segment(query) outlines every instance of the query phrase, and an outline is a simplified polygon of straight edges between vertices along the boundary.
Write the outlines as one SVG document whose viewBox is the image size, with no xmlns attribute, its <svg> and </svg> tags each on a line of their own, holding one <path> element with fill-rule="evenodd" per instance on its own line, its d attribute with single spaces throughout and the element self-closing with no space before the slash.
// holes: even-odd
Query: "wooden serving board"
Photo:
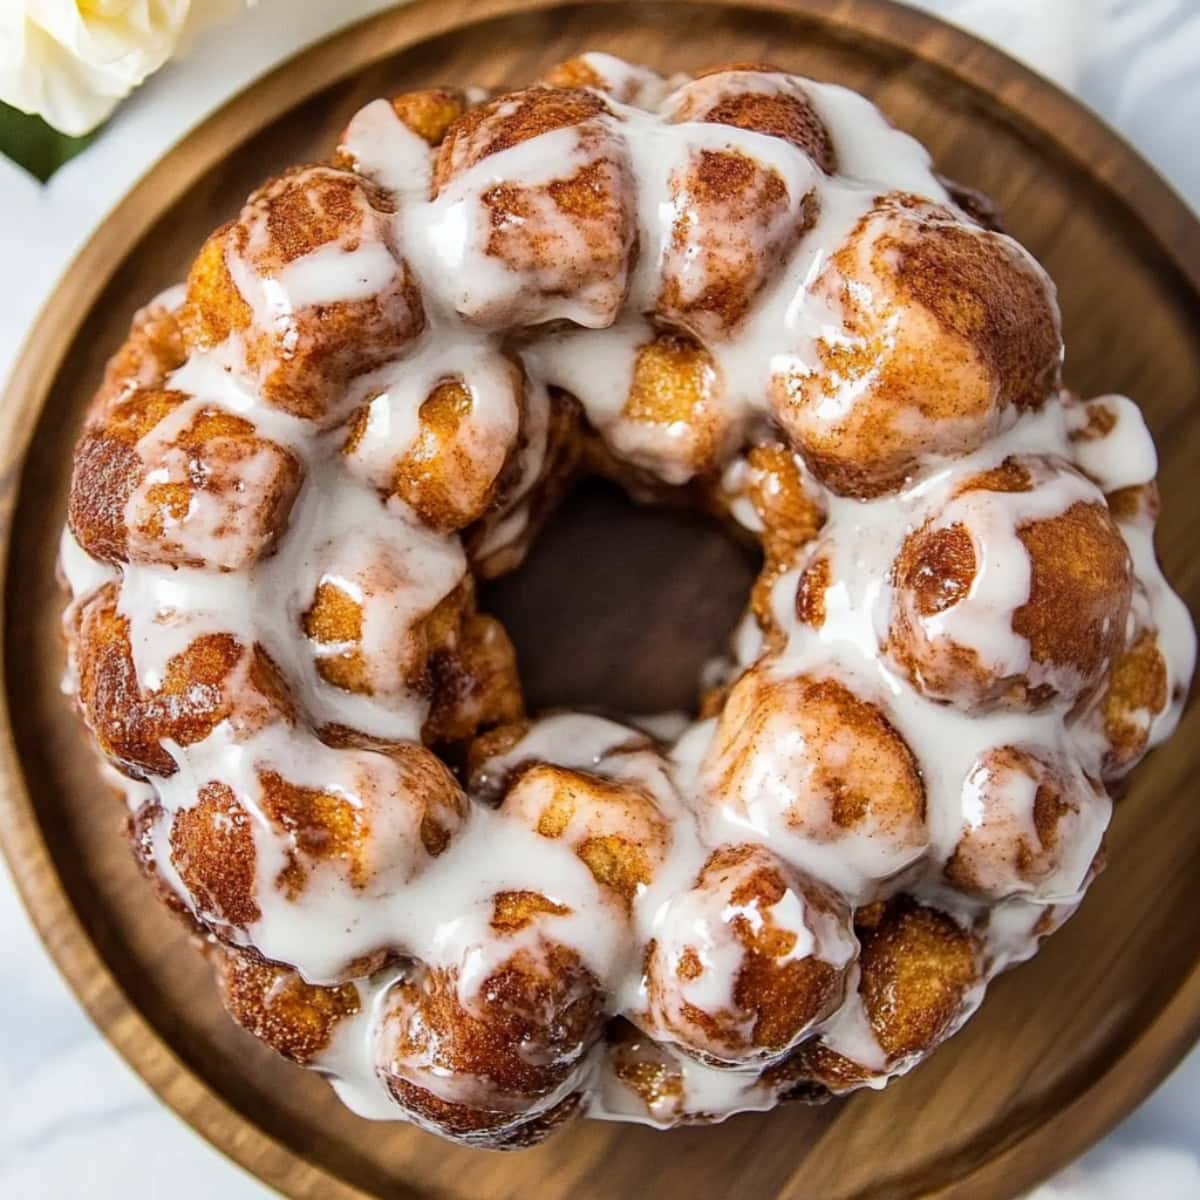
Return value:
<svg viewBox="0 0 1200 1200">
<path fill-rule="evenodd" d="M 0 413 L 0 512 L 4 561 L 0 836 L 24 896 L 52 954 L 101 1029 L 164 1100 L 222 1150 L 291 1198 L 438 1197 L 445 1200 L 673 1198 L 1011 1197 L 1083 1150 L 1150 1090 L 1200 1032 L 1200 802 L 1200 708 L 1193 708 L 1176 738 L 1137 774 L 1110 833 L 1110 865 L 1077 916 L 1034 962 L 995 983 L 978 1018 L 919 1070 L 886 1090 L 815 1110 L 797 1106 L 671 1133 L 585 1121 L 539 1149 L 507 1156 L 456 1148 L 402 1124 L 370 1124 L 347 1113 L 319 1079 L 285 1064 L 226 1020 L 200 959 L 136 873 L 119 830 L 122 815 L 96 773 L 81 729 L 57 687 L 62 664 L 54 558 L 80 410 L 136 306 L 181 275 L 198 244 L 268 172 L 328 152 L 342 124 L 368 98 L 434 82 L 522 85 L 552 63 L 587 48 L 604 49 L 670 71 L 734 60 L 763 60 L 863 90 L 932 149 L 940 169 L 995 196 L 1014 230 L 1059 281 L 1071 383 L 1083 392 L 1127 391 L 1141 401 L 1160 447 L 1165 510 L 1159 541 L 1167 572 L 1195 609 L 1200 601 L 1200 507 L 1195 498 L 1200 459 L 1200 228 L 1181 203 L 1124 144 L 1060 92 L 965 34 L 880 0 L 793 0 L 559 3 L 555 0 L 425 0 L 362 24 L 309 51 L 250 88 L 185 139 L 122 202 L 79 257 L 35 327 Z M 594 487 L 571 503 L 524 570 L 490 595 L 513 629 L 534 702 L 601 702 L 645 711 L 690 701 L 698 663 L 726 633 L 749 583 L 749 566 L 719 532 L 688 516 L 644 513 Z"/>
</svg>

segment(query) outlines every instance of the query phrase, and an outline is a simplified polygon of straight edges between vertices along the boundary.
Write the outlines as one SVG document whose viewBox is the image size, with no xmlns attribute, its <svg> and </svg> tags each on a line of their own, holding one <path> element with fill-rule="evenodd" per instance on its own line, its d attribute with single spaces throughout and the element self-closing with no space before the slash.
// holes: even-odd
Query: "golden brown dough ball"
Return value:
<svg viewBox="0 0 1200 1200">
<path fill-rule="evenodd" d="M 1106 745 L 1102 768 L 1105 778 L 1116 778 L 1128 772 L 1144 755 L 1148 746 L 1152 722 L 1166 707 L 1169 699 L 1167 666 L 1155 630 L 1144 626 L 1119 656 L 1104 684 L 1095 717 L 1102 730 Z"/>
<path fill-rule="evenodd" d="M 827 174 L 836 170 L 836 154 L 829 133 L 799 83 L 777 68 L 761 64 L 731 64 L 700 72 L 694 81 L 681 87 L 669 100 L 669 119 L 673 121 L 696 121 L 726 125 L 782 139 L 810 158 Z"/>
<path fill-rule="evenodd" d="M 600 52 L 590 52 L 558 63 L 546 73 L 542 80 L 547 87 L 563 89 L 593 89 L 611 96 L 620 103 L 650 107 L 657 101 L 666 83 L 659 75 L 647 68 L 626 62 Z"/>
<path fill-rule="evenodd" d="M 894 566 L 889 652 L 923 694 L 970 710 L 984 706 L 1035 708 L 1057 698 L 1073 700 L 1093 689 L 1121 649 L 1131 600 L 1132 580 L 1128 549 L 1099 492 L 1063 462 L 1022 455 L 965 480 L 942 510 L 906 539 Z"/>
<path fill-rule="evenodd" d="M 448 129 L 437 158 L 435 173 L 435 188 L 440 191 L 455 177 L 484 159 L 546 133 L 583 124 L 607 112 L 603 99 L 583 89 L 561 88 L 531 88 L 513 92 L 469 110 Z"/>
<path fill-rule="evenodd" d="M 208 931 L 197 919 L 184 894 L 172 880 L 168 880 L 160 866 L 158 855 L 166 829 L 165 812 L 154 793 L 150 790 L 148 798 L 138 802 L 127 794 L 125 798 L 130 809 L 125 830 L 135 862 L 152 887 L 156 895 L 171 913 L 183 921 L 190 933 L 207 937 Z"/>
<path fill-rule="evenodd" d="M 219 229 L 203 247 L 189 275 L 180 321 L 188 350 L 209 350 L 234 333 L 240 336 L 243 365 L 264 401 L 297 417 L 321 421 L 330 416 L 351 378 L 398 357 L 424 327 L 424 316 L 418 284 L 394 246 L 388 201 L 373 185 L 353 173 L 330 166 L 314 166 L 287 171 L 252 194 L 237 220 Z"/>
<path fill-rule="evenodd" d="M 793 245 L 816 218 L 816 202 L 811 189 L 795 195 L 798 184 L 790 183 L 774 168 L 740 149 L 698 149 L 671 175 L 668 185 L 676 215 L 669 232 L 660 265 L 660 287 L 654 313 L 663 322 L 713 341 L 732 338 L 751 309 L 754 300 L 786 260 Z"/>
<path fill-rule="evenodd" d="M 1013 240 L 964 222 L 948 208 L 894 193 L 881 199 L 854 229 L 812 287 L 814 296 L 825 301 L 837 318 L 838 337 L 815 342 L 816 366 L 798 365 L 774 377 L 771 400 L 777 418 L 821 481 L 839 494 L 870 498 L 898 487 L 931 456 L 963 454 L 981 446 L 1016 412 L 1038 408 L 1059 384 L 1061 341 L 1053 286 L 1035 261 Z"/>
<path fill-rule="evenodd" d="M 220 937 L 258 922 L 268 901 L 297 902 L 322 871 L 321 888 L 337 884 L 357 892 L 387 892 L 408 882 L 445 851 L 468 817 L 468 802 L 450 772 L 431 752 L 415 744 L 403 744 L 384 754 L 341 749 L 337 762 L 326 760 L 331 782 L 327 787 L 305 787 L 288 778 L 292 762 L 261 762 L 255 770 L 256 793 L 242 798 L 227 784 L 214 782 L 201 787 L 195 805 L 179 809 L 170 820 L 168 834 L 171 864 L 189 893 L 197 919 Z M 370 948 L 366 958 L 344 966 L 343 978 L 366 973 L 366 966 L 378 966 L 393 948 L 386 945 Z M 256 830 L 265 817 L 272 862 L 278 849 L 282 863 L 272 876 L 265 876 Z M 297 741 L 294 752 L 301 757 L 305 746 Z"/>
<path fill-rule="evenodd" d="M 969 771 L 962 792 L 963 828 L 943 873 L 950 883 L 964 892 L 994 901 L 1017 895 L 1036 900 L 1069 899 L 1082 889 L 1092 874 L 1110 812 L 1109 800 L 1098 783 L 1088 780 L 1077 765 L 1047 751 L 1017 746 L 1002 746 L 983 753 Z"/>
<path fill-rule="evenodd" d="M 608 84 L 601 72 L 589 62 L 587 54 L 568 59 L 556 64 L 547 71 L 542 80 L 547 87 L 558 89 L 590 89 L 609 91 Z"/>
<path fill-rule="evenodd" d="M 234 334 L 239 334 L 249 328 L 254 315 L 231 276 L 229 259 L 235 240 L 235 222 L 231 221 L 217 228 L 203 244 L 188 272 L 184 301 L 179 311 L 178 320 L 186 354 L 215 347 Z"/>
<path fill-rule="evenodd" d="M 479 521 L 464 531 L 463 538 L 469 561 L 478 580 L 492 580 L 519 567 L 532 543 L 551 517 L 576 476 L 581 456 L 582 407 L 572 395 L 552 387 L 548 394 L 535 392 L 526 395 L 526 418 L 522 423 L 512 467 L 502 478 L 496 505 Z"/>
<path fill-rule="evenodd" d="M 855 928 L 860 940 L 858 999 L 878 1049 L 869 1062 L 859 1061 L 862 1051 L 838 1050 L 836 1034 L 809 1039 L 775 1069 L 764 1074 L 764 1082 L 778 1088 L 782 1098 L 820 1099 L 824 1093 L 842 1094 L 894 1071 L 907 1069 L 953 1032 L 970 1007 L 984 981 L 982 948 L 977 938 L 944 913 L 900 895 Z"/>
<path fill-rule="evenodd" d="M 275 883 L 293 900 L 304 890 L 313 871 L 323 862 L 334 863 L 354 888 L 364 889 L 381 874 L 407 879 L 444 852 L 467 818 L 467 799 L 451 773 L 433 753 L 418 744 L 400 743 L 382 755 L 362 754 L 349 774 L 350 789 L 303 787 L 284 778 L 285 763 L 276 770 L 259 769 L 259 806 L 280 831 L 291 837 L 287 863 Z"/>
<path fill-rule="evenodd" d="M 645 953 L 646 1014 L 641 1019 L 651 1033 L 714 1065 L 759 1062 L 781 1057 L 809 1030 L 842 1003 L 846 974 L 858 951 L 845 906 L 828 891 L 790 869 L 764 847 L 737 844 L 713 852 L 690 889 L 671 898 Z"/>
<path fill-rule="evenodd" d="M 771 653 L 779 653 L 786 644 L 786 633 L 775 614 L 772 595 L 780 577 L 795 566 L 803 549 L 816 538 L 825 521 L 826 511 L 799 454 L 779 441 L 754 445 L 726 472 L 718 488 L 710 494 L 709 502 L 721 516 L 731 513 L 758 538 L 763 554 L 763 566 L 751 589 L 749 610 L 764 637 L 764 648 Z"/>
<path fill-rule="evenodd" d="M 465 580 L 440 599 L 424 596 L 412 598 L 413 583 L 403 563 L 383 557 L 368 561 L 358 570 L 332 568 L 318 585 L 301 621 L 314 655 L 319 676 L 337 688 L 360 695 L 386 697 L 428 692 L 428 673 L 431 654 L 455 642 L 466 614 L 473 609 L 473 589 Z"/>
<path fill-rule="evenodd" d="M 413 508 L 431 527 L 443 531 L 457 530 L 482 517 L 493 503 L 504 467 L 509 459 L 511 444 L 505 436 L 480 436 L 476 445 L 467 428 L 472 408 L 472 397 L 460 380 L 446 380 L 436 386 L 419 409 L 420 432 L 416 442 L 396 465 L 393 492 Z M 514 428 L 519 408 L 515 399 L 512 404 Z M 514 372 L 514 395 L 517 385 Z"/>
<path fill-rule="evenodd" d="M 200 925 L 219 936 L 228 936 L 233 930 L 245 930 L 261 918 L 258 860 L 253 819 L 228 785 L 211 781 L 200 788 L 193 805 L 183 808 L 167 820 L 171 864 L 187 892 L 186 898 Z"/>
<path fill-rule="evenodd" d="M 653 880 L 670 844 L 670 828 L 648 791 L 635 784 L 606 779 L 587 772 L 542 763 L 525 768 L 510 787 L 500 809 L 529 825 L 541 836 L 552 840 L 563 839 L 586 865 L 594 878 L 628 908 L 642 889 Z"/>
<path fill-rule="evenodd" d="M 679 214 L 671 227 L 662 260 L 660 289 L 656 306 L 658 318 L 708 339 L 721 340 L 734 336 L 756 298 L 818 215 L 815 194 L 808 179 L 787 180 L 773 165 L 753 155 L 751 147 L 734 144 L 726 148 L 697 148 L 684 165 L 673 172 L 668 185 Z M 835 161 L 828 134 L 800 85 L 769 67 L 735 66 L 709 71 L 679 89 L 665 102 L 668 123 L 687 121 L 725 125 L 784 140 L 829 172 Z"/>
<path fill-rule="evenodd" d="M 723 405 L 723 386 L 720 373 L 711 355 L 702 345 L 687 336 L 659 333 L 636 349 L 630 389 L 618 421 L 604 432 L 623 459 L 645 468 L 674 484 L 716 468 L 729 447 L 731 436 L 735 434 Z"/>
<path fill-rule="evenodd" d="M 592 328 L 612 324 L 625 298 L 630 260 L 636 234 L 632 180 L 623 143 L 604 119 L 609 110 L 601 95 L 587 90 L 534 87 L 470 109 L 451 125 L 439 147 L 434 168 L 435 198 L 458 182 L 481 207 L 480 221 L 487 230 L 483 256 L 500 260 L 505 278 L 496 288 L 485 286 L 485 278 L 497 274 L 495 266 L 480 265 L 471 288 L 456 291 L 455 308 L 466 320 L 489 327 L 529 325 L 564 316 Z M 555 142 L 555 159 L 564 161 L 564 175 L 535 183 L 464 178 L 472 166 L 539 136 L 572 131 Z"/>
<path fill-rule="evenodd" d="M 258 434 L 251 422 L 173 391 L 141 390 L 110 406 L 102 418 L 85 431 L 77 447 L 67 516 L 78 543 L 94 557 L 105 561 L 212 567 L 233 571 L 250 565 L 271 550 L 286 521 L 301 481 L 301 466 L 293 452 Z"/>
<path fill-rule="evenodd" d="M 405 125 L 432 146 L 436 146 L 442 139 L 452 124 L 466 111 L 467 101 L 464 92 L 455 88 L 432 88 L 405 93 L 392 98 L 391 103 L 394 112 Z"/>
<path fill-rule="evenodd" d="M 430 656 L 429 675 L 432 692 L 431 708 L 421 733 L 425 742 L 432 745 L 457 746 L 467 742 L 479 731 L 520 719 L 525 710 L 515 650 L 502 624 L 487 614 L 471 613 L 466 616 L 459 631 L 450 644 L 436 647 Z"/>
<path fill-rule="evenodd" d="M 147 775 L 170 776 L 178 769 L 174 758 L 161 745 L 165 739 L 184 747 L 203 740 L 221 722 L 228 721 L 236 738 L 242 740 L 270 724 L 292 721 L 292 705 L 277 669 L 260 646 L 246 646 L 230 633 L 201 634 L 166 662 L 162 679 L 153 687 L 140 687 L 130 645 L 130 625 L 118 608 L 118 587 L 109 583 L 81 605 L 77 636 L 78 702 L 103 753 L 126 774 L 139 779 Z"/>
<path fill-rule="evenodd" d="M 946 914 L 903 897 L 889 903 L 875 926 L 860 928 L 860 992 L 870 1026 L 883 1050 L 892 1060 L 927 1052 L 950 1032 L 957 1019 L 962 1016 L 973 989 L 983 981 L 978 940 Z"/>
<path fill-rule="evenodd" d="M 865 895 L 925 854 L 929 844 L 925 792 L 920 766 L 906 742 L 882 710 L 831 677 L 807 675 L 774 679 L 769 658 L 744 673 L 731 690 L 703 767 L 708 819 L 718 829 L 726 822 L 751 826 L 781 854 L 851 894 Z"/>
<path fill-rule="evenodd" d="M 328 683 L 349 693 L 386 699 L 427 698 L 431 704 L 422 733 L 427 742 L 441 744 L 463 742 L 482 727 L 519 719 L 524 708 L 514 649 L 499 621 L 476 612 L 473 587 L 467 578 L 440 600 L 414 609 L 403 600 L 410 581 L 401 564 L 390 570 L 386 561 L 376 561 L 349 579 L 358 594 L 346 590 L 346 572 L 339 572 L 322 579 L 302 620 L 319 675 Z"/>
<path fill-rule="evenodd" d="M 496 898 L 491 933 L 498 943 L 488 948 L 486 976 L 466 976 L 459 966 L 418 967 L 390 991 L 377 1044 L 378 1072 L 397 1103 L 418 1123 L 465 1142 L 482 1145 L 525 1144 L 550 1131 L 574 1109 L 572 1082 L 582 1057 L 601 1032 L 603 989 L 574 950 L 546 936 L 528 939 L 528 927 L 564 911 L 562 906 L 534 893 L 500 893 Z"/>
<path fill-rule="evenodd" d="M 746 493 L 762 525 L 762 542 L 765 558 L 779 562 L 792 562 L 796 552 L 815 538 L 825 521 L 825 512 L 809 481 L 801 459 L 792 449 L 780 443 L 765 443 L 751 447 L 747 454 Z"/>
<path fill-rule="evenodd" d="M 416 405 L 414 429 L 406 428 L 413 415 L 402 411 L 408 396 L 401 396 L 398 408 L 387 390 L 367 400 L 352 416 L 343 449 L 352 470 L 362 473 L 386 495 L 396 496 L 412 509 L 428 527 L 443 533 L 455 532 L 482 518 L 494 506 L 515 456 L 524 409 L 524 381 L 517 363 L 500 356 L 495 356 L 470 375 L 450 375 L 440 379 Z"/>
<path fill-rule="evenodd" d="M 454 88 L 428 88 L 400 94 L 387 101 L 376 101 L 375 104 L 388 104 L 401 123 L 431 147 L 438 146 L 448 129 L 469 107 L 466 95 L 462 90 Z M 355 123 L 362 114 L 373 108 L 374 104 L 361 111 L 352 123 L 342 131 L 333 160 L 334 166 L 349 171 L 356 171 L 366 177 L 374 175 L 369 164 L 360 162 L 354 152 L 352 137 Z"/>
<path fill-rule="evenodd" d="M 264 961 L 250 951 L 215 943 L 209 948 L 218 990 L 227 1011 L 241 1027 L 293 1062 L 308 1065 L 328 1048 L 339 1022 L 360 1012 L 358 990 L 350 983 L 330 987 L 309 984 L 292 968 Z"/>
<path fill-rule="evenodd" d="M 187 356 L 176 308 L 156 299 L 136 313 L 125 341 L 107 362 L 102 382 L 91 402 L 88 412 L 89 423 L 101 419 L 108 408 L 138 391 L 161 389 L 170 373 L 182 366 Z"/>
<path fill-rule="evenodd" d="M 1135 581 L 1130 613 L 1129 628 L 1125 643 L 1095 695 L 1070 717 L 1077 730 L 1099 740 L 1102 777 L 1114 781 L 1129 772 L 1146 753 L 1154 720 L 1166 710 L 1171 698 L 1170 672 L 1148 595 L 1140 582 Z M 1151 535 L 1160 513 L 1160 502 L 1157 486 L 1153 483 L 1129 486 L 1106 495 L 1111 514 L 1122 528 Z"/>
<path fill-rule="evenodd" d="M 605 1048 L 608 1069 L 624 1090 L 630 1092 L 644 1110 L 644 1115 L 661 1124 L 668 1125 L 703 1119 L 701 1115 L 688 1113 L 685 1081 L 678 1057 L 667 1048 L 622 1018 L 615 1018 L 605 1028 Z"/>
</svg>

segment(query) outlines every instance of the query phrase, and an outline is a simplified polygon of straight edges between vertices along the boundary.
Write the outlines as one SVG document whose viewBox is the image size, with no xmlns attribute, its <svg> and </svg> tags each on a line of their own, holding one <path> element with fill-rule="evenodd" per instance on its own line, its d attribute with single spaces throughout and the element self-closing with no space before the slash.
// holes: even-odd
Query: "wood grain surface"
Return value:
<svg viewBox="0 0 1200 1200">
<path fill-rule="evenodd" d="M 1084 392 L 1127 391 L 1142 403 L 1159 444 L 1165 506 L 1159 552 L 1194 613 L 1200 601 L 1200 506 L 1195 499 L 1200 457 L 1200 228 L 1182 204 L 1124 144 L 1063 94 L 967 35 L 881 0 L 795 0 L 559 3 L 554 0 L 423 0 L 337 35 L 266 77 L 192 133 L 134 188 L 80 255 L 33 331 L 0 412 L 0 542 L 4 550 L 0 838 L 34 918 L 56 960 L 101 1029 L 164 1100 L 222 1150 L 291 1198 L 434 1197 L 465 1200 L 665 1198 L 1013 1197 L 1090 1144 L 1151 1089 L 1200 1031 L 1199 714 L 1193 706 L 1175 740 L 1137 773 L 1110 832 L 1110 865 L 1078 915 L 1033 962 L 995 983 L 978 1018 L 920 1069 L 885 1091 L 817 1109 L 793 1107 L 672 1133 L 585 1121 L 537 1150 L 507 1156 L 456 1148 L 404 1125 L 374 1125 L 349 1115 L 317 1077 L 287 1066 L 225 1019 L 199 957 L 138 876 L 119 831 L 122 813 L 98 778 L 81 729 L 57 688 L 62 663 L 54 560 L 80 409 L 138 304 L 179 277 L 200 241 L 270 171 L 326 152 L 349 115 L 369 97 L 432 83 L 522 84 L 582 48 L 600 48 L 668 70 L 759 59 L 861 89 L 931 148 L 941 169 L 994 195 L 1012 228 L 1059 281 L 1071 384 Z M 637 511 L 603 486 L 573 499 L 526 569 L 490 594 L 514 628 L 531 697 L 544 703 L 588 700 L 647 710 L 690 700 L 697 664 L 727 633 L 750 577 L 741 552 L 697 518 Z"/>
</svg>

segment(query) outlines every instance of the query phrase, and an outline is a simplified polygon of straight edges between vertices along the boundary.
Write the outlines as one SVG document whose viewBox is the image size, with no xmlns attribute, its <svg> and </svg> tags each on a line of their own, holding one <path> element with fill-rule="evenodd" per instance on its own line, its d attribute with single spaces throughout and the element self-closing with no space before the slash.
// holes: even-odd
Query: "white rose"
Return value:
<svg viewBox="0 0 1200 1200">
<path fill-rule="evenodd" d="M 183 38 L 203 24 L 240 7 L 239 0 L 0 0 L 0 99 L 13 107 L 42 116 L 49 124 L 70 135 L 82 135 L 101 123 L 124 97 L 171 56 Z"/>
</svg>

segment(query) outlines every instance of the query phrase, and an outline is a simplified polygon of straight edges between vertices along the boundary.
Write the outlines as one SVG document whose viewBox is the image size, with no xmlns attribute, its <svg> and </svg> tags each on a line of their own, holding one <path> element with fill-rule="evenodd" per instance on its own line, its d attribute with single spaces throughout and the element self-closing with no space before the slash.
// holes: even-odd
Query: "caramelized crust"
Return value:
<svg viewBox="0 0 1200 1200">
<path fill-rule="evenodd" d="M 358 992 L 352 984 L 326 987 L 307 984 L 298 973 L 287 967 L 263 961 L 246 951 L 216 943 L 209 951 L 219 992 L 227 1011 L 240 1026 L 286 1058 L 302 1065 L 309 1064 L 326 1050 L 337 1027 L 342 1020 L 356 1015 L 360 1008 Z"/>
<path fill-rule="evenodd" d="M 99 421 L 85 432 L 77 448 L 68 511 L 70 527 L 81 547 L 100 560 L 240 570 L 270 552 L 286 521 L 301 481 L 301 465 L 289 450 L 257 434 L 253 423 L 173 391 L 141 390 L 111 405 Z"/>
<path fill-rule="evenodd" d="M 565 840 L 603 888 L 614 894 L 627 909 L 639 891 L 651 883 L 664 859 L 670 842 L 669 827 L 648 792 L 643 788 L 607 780 L 596 775 L 540 763 L 522 771 L 506 796 L 500 809 L 529 824 L 542 838 Z"/>
<path fill-rule="evenodd" d="M 274 664 L 260 647 L 246 647 L 230 634 L 204 634 L 167 662 L 160 686 L 146 690 L 139 685 L 129 640 L 129 623 L 117 608 L 118 590 L 111 583 L 100 590 L 81 607 L 76 655 L 79 666 L 78 700 L 101 750 L 119 768 L 134 778 L 174 775 L 178 764 L 162 744 L 167 740 L 184 747 L 203 740 L 220 722 L 229 721 L 236 737 L 244 738 L 271 723 L 292 721 L 291 704 Z"/>
<path fill-rule="evenodd" d="M 814 474 L 838 494 L 875 497 L 901 486 L 923 457 L 971 452 L 998 431 L 1009 412 L 1038 408 L 1059 385 L 1061 346 L 1053 287 L 1035 262 L 1008 238 L 963 223 L 952 211 L 905 195 L 883 196 L 837 252 L 813 287 L 840 315 L 845 335 L 815 343 L 819 369 L 794 369 L 776 376 L 772 398 L 776 417 L 796 443 Z"/>
<path fill-rule="evenodd" d="M 1000 705 L 1034 709 L 1060 696 L 1072 700 L 1088 694 L 1120 652 L 1132 595 L 1132 576 L 1128 549 L 1101 496 L 1086 500 L 1077 475 L 1060 464 L 1036 458 L 1011 459 L 962 483 L 943 513 L 907 538 L 896 561 L 890 651 L 921 692 L 969 708 Z M 983 540 L 999 538 L 996 528 L 1010 529 L 1026 558 L 1029 580 L 1026 599 L 1008 612 L 997 612 L 984 649 L 940 631 L 959 627 L 946 622 L 947 614 L 960 614 L 964 628 L 983 611 L 974 591 Z M 1043 493 L 1053 501 L 1055 488 L 1064 498 L 1056 515 L 1039 515 L 1048 505 L 1034 501 L 1006 505 L 1004 497 Z M 1003 669 L 1026 646 L 1029 664 L 1023 670 Z M 997 637 L 1006 646 L 1006 656 L 999 665 L 990 659 Z M 1013 636 L 1003 633 L 1006 616 Z"/>
<path fill-rule="evenodd" d="M 201 351 L 214 348 L 235 332 L 241 335 L 246 369 L 254 376 L 264 401 L 296 417 L 320 421 L 329 416 L 350 379 L 399 356 L 423 328 L 424 316 L 418 285 L 393 246 L 385 195 L 358 175 L 331 166 L 314 166 L 288 171 L 252 194 L 238 219 L 213 234 L 193 265 L 180 318 L 186 348 Z M 327 297 L 320 261 L 331 254 L 359 254 L 363 273 L 379 285 L 360 300 Z"/>
<path fill-rule="evenodd" d="M 860 991 L 869 1023 L 882 1049 L 892 1058 L 925 1053 L 940 1041 L 963 1013 L 971 991 L 981 978 L 980 954 L 976 939 L 943 913 L 902 898 L 890 905 L 875 928 L 861 930 Z"/>
<path fill-rule="evenodd" d="M 854 953 L 847 912 L 832 894 L 789 870 L 765 848 L 743 844 L 713 851 L 691 889 L 674 899 L 646 949 L 645 983 L 650 1031 L 717 1065 L 779 1058 L 813 1025 L 840 1004 L 845 971 Z M 724 976 L 731 958 L 737 964 L 731 979 Z M 728 996 L 715 1000 L 727 986 Z"/>
<path fill-rule="evenodd" d="M 393 987 L 381 1032 L 381 1074 L 394 1099 L 422 1123 L 471 1143 L 506 1141 L 531 1122 L 546 1122 L 546 1114 L 567 1100 L 558 1098 L 583 1054 L 598 1035 L 602 998 L 597 981 L 569 948 L 541 938 L 531 949 L 517 949 L 476 984 L 465 1005 L 458 970 L 440 968 L 421 970 Z M 506 914 L 502 912 L 498 933 L 507 934 Z"/>
</svg>

